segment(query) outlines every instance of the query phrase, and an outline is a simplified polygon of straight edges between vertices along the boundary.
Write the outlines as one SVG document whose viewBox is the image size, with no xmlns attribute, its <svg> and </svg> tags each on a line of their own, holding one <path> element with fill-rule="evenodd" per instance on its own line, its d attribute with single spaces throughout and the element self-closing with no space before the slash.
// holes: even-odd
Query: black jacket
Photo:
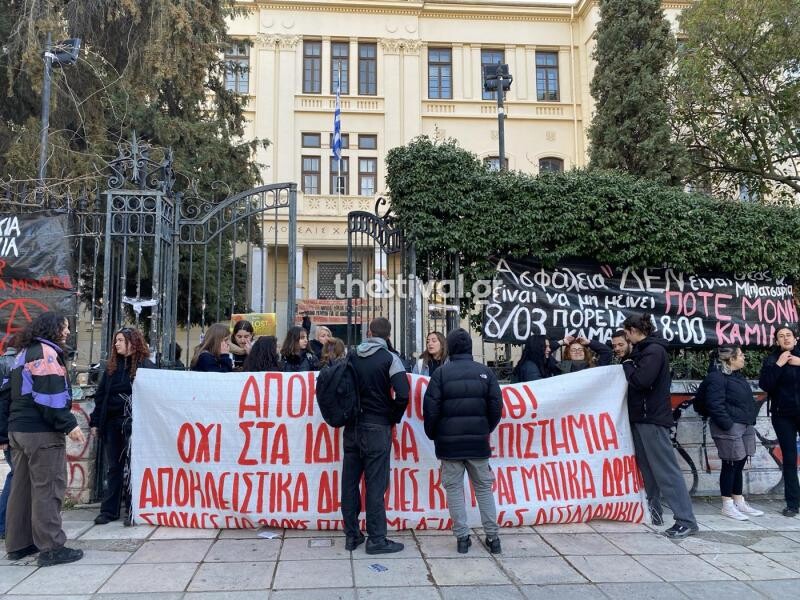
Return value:
<svg viewBox="0 0 800 600">
<path fill-rule="evenodd" d="M 705 377 L 706 391 L 706 405 L 712 421 L 720 428 L 727 431 L 736 423 L 754 425 L 756 421 L 756 406 L 751 387 L 739 370 L 727 375 L 719 371 L 713 371 Z"/>
<path fill-rule="evenodd" d="M 436 456 L 441 459 L 461 460 L 472 459 L 485 459 L 491 456 L 489 437 L 500 421 L 502 409 L 502 399 L 500 387 L 493 371 L 484 365 L 473 361 L 471 340 L 468 333 L 461 328 L 448 335 L 448 345 L 449 361 L 434 372 L 424 397 L 423 410 L 425 431 L 428 438 L 434 440 Z"/>
<path fill-rule="evenodd" d="M 309 341 L 308 345 L 308 349 L 313 353 L 318 360 L 322 360 L 323 344 L 315 339 Z"/>
<path fill-rule="evenodd" d="M 778 416 L 800 416 L 800 367 L 787 364 L 779 368 L 776 363 L 783 351 L 778 349 L 764 359 L 760 374 L 759 387 L 767 393 L 769 397 L 771 413 Z M 800 344 L 792 350 L 792 355 L 800 357 Z"/>
<path fill-rule="evenodd" d="M 288 357 L 281 357 L 281 363 L 284 372 L 319 371 L 320 365 L 319 361 L 313 352 L 309 351 L 305 351 L 300 355 L 295 354 Z"/>
<path fill-rule="evenodd" d="M 115 371 L 109 375 L 108 371 L 104 371 L 95 394 L 95 407 L 90 416 L 90 427 L 96 427 L 101 431 L 109 421 L 117 420 L 124 417 L 126 398 L 132 395 L 132 386 L 133 382 L 130 376 L 130 358 L 126 357 L 117 363 Z M 149 359 L 145 359 L 139 363 L 137 369 L 156 367 Z"/>
<path fill-rule="evenodd" d="M 383 424 L 395 424 L 401 421 L 409 401 L 409 386 L 405 368 L 398 355 L 389 351 L 385 340 L 378 338 L 369 338 L 357 347 L 356 355 L 352 361 L 358 377 L 360 404 L 359 421 Z"/>
<path fill-rule="evenodd" d="M 208 351 L 202 351 L 198 357 L 197 361 L 191 370 L 201 372 L 216 372 L 227 373 L 233 371 L 233 364 L 230 355 L 224 353 L 218 358 Z"/>
<path fill-rule="evenodd" d="M 673 421 L 670 398 L 671 378 L 665 340 L 659 336 L 652 334 L 635 345 L 629 357 L 623 363 L 624 372 L 628 381 L 628 409 L 630 421 L 634 423 L 646 423 L 672 427 Z"/>
</svg>

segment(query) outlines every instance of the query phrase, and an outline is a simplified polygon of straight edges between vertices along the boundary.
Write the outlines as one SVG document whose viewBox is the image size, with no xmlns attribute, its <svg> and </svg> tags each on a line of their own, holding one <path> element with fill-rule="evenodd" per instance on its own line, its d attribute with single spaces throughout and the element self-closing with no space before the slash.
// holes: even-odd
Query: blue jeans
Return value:
<svg viewBox="0 0 800 600">
<path fill-rule="evenodd" d="M 6 513 L 11 489 L 13 474 L 13 464 L 11 458 L 11 449 L 7 447 L 4 451 L 5 460 L 10 469 L 7 475 L 0 499 L 0 534 L 5 535 L 6 527 Z"/>
</svg>

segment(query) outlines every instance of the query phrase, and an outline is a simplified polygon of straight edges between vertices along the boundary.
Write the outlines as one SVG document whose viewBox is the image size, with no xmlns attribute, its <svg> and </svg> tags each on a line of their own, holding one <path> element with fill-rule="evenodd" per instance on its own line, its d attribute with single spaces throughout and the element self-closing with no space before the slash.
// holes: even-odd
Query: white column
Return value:
<svg viewBox="0 0 800 600">
<path fill-rule="evenodd" d="M 402 57 L 403 67 L 402 98 L 415 99 L 406 103 L 404 108 L 403 123 L 403 144 L 422 133 L 421 112 L 422 104 L 421 99 L 427 97 L 427 91 L 422 89 L 424 68 L 421 61 L 422 42 L 418 40 L 406 40 L 404 44 Z"/>
<path fill-rule="evenodd" d="M 509 68 L 509 71 L 516 81 L 518 69 L 517 70 L 516 59 L 515 46 L 509 45 L 504 46 L 504 59 Z M 513 83 L 506 97 L 510 100 L 514 100 L 518 99 L 517 90 L 518 86 Z"/>
<path fill-rule="evenodd" d="M 474 97 L 479 99 L 482 98 L 483 83 L 483 78 L 481 62 L 481 48 L 476 46 L 471 48 L 472 62 L 471 72 L 469 74 L 471 81 L 471 90 Z"/>
<path fill-rule="evenodd" d="M 512 86 L 515 90 L 515 97 L 523 101 L 528 98 L 528 93 L 527 82 L 529 77 L 529 73 L 527 65 L 525 48 L 521 46 L 517 46 L 514 51 L 515 53 L 515 70 L 511 71 L 514 78 L 514 82 Z"/>
<path fill-rule="evenodd" d="M 355 96 L 358 94 L 358 43 L 357 38 L 350 38 L 349 57 L 349 94 Z"/>
<path fill-rule="evenodd" d="M 451 49 L 452 63 L 451 67 L 453 99 L 461 99 L 465 96 L 462 93 L 463 86 L 461 82 L 463 80 L 469 79 L 469 71 L 465 67 L 463 60 L 463 45 L 454 43 Z"/>
<path fill-rule="evenodd" d="M 399 44 L 398 40 L 384 39 L 379 41 L 384 67 L 387 73 L 393 73 L 395 76 L 388 77 L 384 86 L 384 138 L 382 142 L 385 148 L 392 148 L 403 145 L 406 141 L 402 134 L 403 112 L 405 105 L 402 93 L 402 82 L 403 78 Z M 358 164 L 354 164 L 350 166 L 357 173 Z"/>
<path fill-rule="evenodd" d="M 462 47 L 459 53 L 462 58 L 463 69 L 460 76 L 461 80 L 462 97 L 466 99 L 472 99 L 476 93 L 473 82 L 475 66 L 474 66 L 471 46 L 467 44 Z"/>
<path fill-rule="evenodd" d="M 528 98 L 533 101 L 537 100 L 536 83 L 535 46 L 525 46 L 526 70 L 529 75 L 527 85 Z"/>
<path fill-rule="evenodd" d="M 255 67 L 257 74 L 256 78 L 251 77 L 251 86 L 256 85 L 254 104 L 255 111 L 254 124 L 254 135 L 259 138 L 272 138 L 276 116 L 277 87 L 275 83 L 277 79 L 276 66 L 276 42 L 274 37 L 259 35 L 256 39 L 251 55 L 256 59 Z M 256 158 L 267 167 L 261 172 L 266 183 L 275 182 L 275 163 L 276 155 L 274 140 L 266 149 L 258 149 Z"/>
<path fill-rule="evenodd" d="M 299 180 L 295 175 L 300 171 L 299 155 L 296 151 L 299 145 L 298 137 L 295 133 L 295 93 L 299 88 L 297 84 L 299 73 L 297 67 L 298 63 L 302 66 L 302 58 L 298 59 L 298 43 L 302 54 L 302 45 L 299 37 L 283 37 L 279 43 L 279 61 L 277 76 L 274 82 L 277 92 L 278 103 L 275 118 L 275 135 L 271 138 L 274 145 L 275 166 L 273 168 L 274 181 Z"/>
<path fill-rule="evenodd" d="M 264 312 L 267 308 L 267 296 L 269 292 L 267 281 L 267 268 L 269 252 L 266 248 L 256 247 L 251 250 L 250 263 L 250 272 L 251 276 L 250 285 L 250 305 L 253 312 Z"/>
<path fill-rule="evenodd" d="M 330 37 L 323 37 L 321 47 L 321 91 L 322 95 L 330 94 L 331 86 L 331 42 Z"/>
</svg>

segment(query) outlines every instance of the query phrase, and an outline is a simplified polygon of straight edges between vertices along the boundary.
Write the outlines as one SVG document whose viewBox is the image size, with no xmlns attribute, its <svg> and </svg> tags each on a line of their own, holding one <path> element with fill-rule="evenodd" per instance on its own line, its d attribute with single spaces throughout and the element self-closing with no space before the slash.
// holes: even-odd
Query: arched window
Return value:
<svg viewBox="0 0 800 600">
<path fill-rule="evenodd" d="M 547 157 L 539 159 L 539 172 L 562 172 L 564 169 L 564 162 L 562 159 L 554 157 Z"/>
</svg>

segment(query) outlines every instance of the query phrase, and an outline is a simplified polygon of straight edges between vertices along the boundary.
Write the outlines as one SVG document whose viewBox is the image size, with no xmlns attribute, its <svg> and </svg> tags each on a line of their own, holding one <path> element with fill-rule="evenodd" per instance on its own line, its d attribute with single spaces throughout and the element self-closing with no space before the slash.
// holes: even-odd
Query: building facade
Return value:
<svg viewBox="0 0 800 600">
<path fill-rule="evenodd" d="M 452 138 L 494 167 L 499 168 L 497 106 L 494 93 L 483 91 L 482 65 L 506 63 L 514 80 L 505 100 L 505 152 L 508 169 L 533 173 L 584 166 L 587 159 L 586 131 L 593 111 L 589 87 L 593 71 L 593 37 L 599 14 L 594 0 L 529 1 L 521 0 L 424 1 L 398 0 L 241 1 L 247 13 L 230 20 L 230 34 L 243 42 L 229 49 L 227 86 L 248 97 L 248 136 L 270 139 L 271 145 L 258 153 L 264 183 L 298 182 L 297 300 L 300 313 L 308 310 L 316 323 L 340 326 L 347 321 L 343 302 L 331 297 L 333 277 L 346 269 L 346 214 L 354 210 L 372 210 L 376 198 L 386 194 L 384 158 L 388 150 L 423 134 L 435 138 Z M 331 157 L 337 82 L 341 88 L 342 163 Z M 282 221 L 265 223 L 265 233 L 286 244 L 286 223 Z M 673 21 L 686 2 L 665 4 L 665 14 Z M 280 273 L 286 274 L 286 253 L 278 255 Z"/>
</svg>

